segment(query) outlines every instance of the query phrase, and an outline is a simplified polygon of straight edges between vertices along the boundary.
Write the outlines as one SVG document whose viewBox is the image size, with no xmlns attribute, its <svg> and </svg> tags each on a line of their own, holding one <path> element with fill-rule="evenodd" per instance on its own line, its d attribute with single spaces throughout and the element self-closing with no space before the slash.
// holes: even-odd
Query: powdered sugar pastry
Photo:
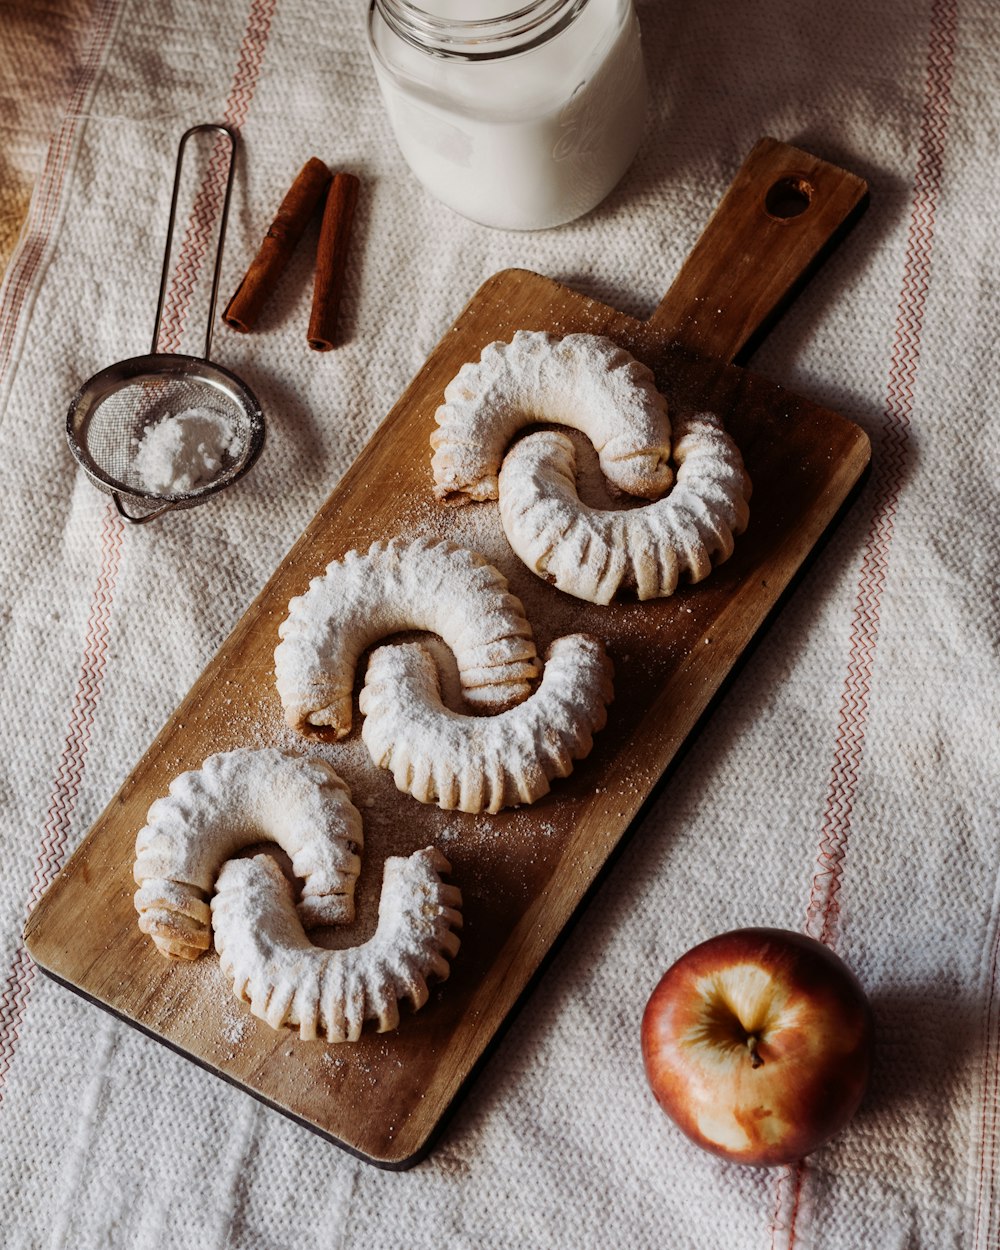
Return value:
<svg viewBox="0 0 1000 1250">
<path fill-rule="evenodd" d="M 399 1026 L 399 999 L 407 999 L 416 1010 L 428 999 L 427 977 L 446 979 L 450 970 L 447 957 L 455 956 L 461 944 L 454 930 L 461 927 L 461 891 L 442 882 L 440 874 L 451 869 L 442 853 L 429 847 L 408 857 L 389 857 L 385 863 L 377 929 L 369 941 L 351 949 L 329 951 L 310 944 L 295 909 L 290 884 L 270 856 L 228 861 L 219 876 L 217 892 L 212 900 L 212 922 L 222 970 L 232 978 L 235 995 L 249 1003 L 251 1011 L 274 1028 L 296 1025 L 303 1040 L 323 1035 L 330 1042 L 357 1041 L 367 1018 L 376 1019 L 379 1032 Z"/>
<path fill-rule="evenodd" d="M 431 436 L 434 494 L 442 502 L 454 504 L 497 498 L 497 478 L 505 451 L 516 432 L 536 421 L 566 425 L 585 433 L 598 451 L 602 470 L 609 481 L 628 494 L 651 499 L 659 498 L 672 483 L 672 471 L 669 463 L 671 430 L 665 397 L 657 390 L 651 370 L 609 339 L 591 334 L 571 334 L 562 338 L 540 331 L 517 331 L 510 343 L 493 342 L 484 349 L 478 362 L 465 363 L 444 391 L 444 402 L 436 411 L 437 430 Z"/>
<path fill-rule="evenodd" d="M 207 899 L 223 861 L 254 842 L 274 841 L 290 856 L 295 874 L 305 880 L 298 912 L 305 925 L 350 923 L 354 917 L 354 891 L 363 843 L 362 821 L 345 783 L 324 760 L 297 756 L 274 748 L 243 748 L 210 756 L 200 769 L 184 772 L 170 783 L 168 794 L 151 804 L 145 826 L 137 833 L 134 877 L 139 886 L 134 899 L 140 925 L 164 954 L 194 960 L 210 945 L 210 912 Z"/>
<path fill-rule="evenodd" d="M 612 665 L 600 641 L 583 633 L 557 638 L 549 648 L 541 684 L 530 698 L 510 710 L 488 718 L 467 717 L 447 709 L 440 698 L 438 671 L 431 654 L 420 643 L 379 647 L 371 657 L 359 703 L 365 718 L 361 734 L 375 763 L 392 771 L 397 787 L 423 802 L 474 813 L 495 812 L 506 806 L 532 803 L 549 791 L 551 778 L 569 776 L 575 760 L 583 759 L 592 749 L 593 735 L 606 723 L 606 706 L 612 699 Z"/>
<path fill-rule="evenodd" d="M 363 650 L 387 635 L 412 628 L 439 633 L 456 655 L 464 699 L 478 709 L 494 711 L 514 705 L 528 696 L 538 672 L 537 651 L 520 601 L 508 591 L 506 578 L 480 555 L 448 541 L 396 539 L 373 543 L 367 553 L 352 551 L 329 564 L 323 576 L 314 578 L 305 594 L 291 599 L 288 616 L 279 629 L 281 641 L 275 652 L 276 683 L 289 725 L 302 731 L 307 725 L 332 726 L 338 739 L 349 733 L 352 723 L 352 697 L 356 665 Z"/>
<path fill-rule="evenodd" d="M 603 511 L 584 505 L 577 493 L 573 442 L 557 431 L 542 431 L 525 436 L 508 451 L 499 479 L 499 513 L 510 545 L 527 567 L 568 594 L 599 604 L 608 604 L 622 587 L 633 587 L 641 600 L 671 595 L 682 578 L 696 583 L 733 552 L 734 536 L 746 529 L 751 485 L 737 447 L 713 413 L 702 413 L 674 421 L 674 458 L 678 467 L 675 485 L 666 497 L 630 511 Z"/>
</svg>

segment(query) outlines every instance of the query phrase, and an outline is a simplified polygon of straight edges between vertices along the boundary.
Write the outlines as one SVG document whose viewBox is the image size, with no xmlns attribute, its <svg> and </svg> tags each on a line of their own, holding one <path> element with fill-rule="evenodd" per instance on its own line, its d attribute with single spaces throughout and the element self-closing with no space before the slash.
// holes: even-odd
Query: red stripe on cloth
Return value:
<svg viewBox="0 0 1000 1250">
<path fill-rule="evenodd" d="M 124 523 L 110 504 L 106 512 L 100 535 L 102 558 L 85 637 L 84 653 L 63 750 L 37 856 L 27 909 L 29 913 L 57 872 L 63 860 L 71 818 L 82 781 L 93 721 L 104 680 L 111 615 L 121 558 Z M 0 384 L 9 363 L 18 320 L 34 276 L 49 245 L 81 103 L 101 61 L 118 0 L 102 5 L 98 35 L 91 46 L 84 71 L 91 79 L 74 93 L 74 103 L 53 146 L 46 168 L 41 208 L 32 218 L 37 247 L 22 251 L 17 280 L 5 288 L 7 294 L 0 317 Z M 236 69 L 225 111 L 225 119 L 238 126 L 245 120 L 252 100 L 277 0 L 252 0 Z M 23 947 L 16 948 L 0 997 L 0 1102 L 1 1106 L 35 971 Z M 176 314 L 182 321 L 185 310 L 178 302 Z"/>
<path fill-rule="evenodd" d="M 16 1049 L 27 1001 L 35 975 L 35 968 L 22 945 L 15 952 L 9 973 L 0 998 L 0 1105 L 2 1105 L 6 1088 L 7 1074 Z"/>
<path fill-rule="evenodd" d="M 932 0 L 926 76 L 906 250 L 878 449 L 871 485 L 872 513 L 865 544 L 851 626 L 847 668 L 839 710 L 834 755 L 822 821 L 819 851 L 807 911 L 805 932 L 833 946 L 840 912 L 839 898 L 851 827 L 851 819 L 866 739 L 872 678 L 896 512 L 903 483 L 929 284 L 937 208 L 942 186 L 944 156 L 950 108 L 957 25 L 957 0 Z M 800 1164 L 799 1190 L 807 1179 L 806 1167 Z M 794 1229 L 786 1245 L 794 1246 Z"/>
<path fill-rule="evenodd" d="M 228 167 L 229 147 L 221 136 L 216 139 L 204 181 L 195 198 L 186 230 L 178 252 L 174 279 L 166 297 L 159 341 L 159 351 L 178 352 L 193 296 L 221 210 Z M 248 18 L 247 28 L 240 48 L 229 99 L 224 114 L 224 122 L 238 132 L 246 119 L 259 77 L 271 24 L 278 0 L 253 0 Z"/>
<path fill-rule="evenodd" d="M 277 0 L 253 0 L 243 41 L 224 118 L 227 124 L 238 130 L 245 122 L 256 87 L 262 65 L 271 25 L 277 6 Z"/>
<path fill-rule="evenodd" d="M 34 285 L 34 279 L 54 238 L 53 230 L 60 207 L 63 186 L 76 130 L 86 97 L 92 87 L 117 15 L 120 0 L 102 0 L 96 5 L 90 42 L 84 54 L 68 103 L 64 121 L 50 143 L 43 170 L 30 207 L 25 235 L 8 268 L 0 304 L 0 386 L 7 378 L 20 317 L 26 300 Z"/>
<path fill-rule="evenodd" d="M 55 876 L 63 860 L 71 819 L 80 790 L 95 713 L 105 674 L 112 604 L 121 561 L 124 523 L 110 502 L 105 510 L 100 531 L 101 565 L 86 627 L 84 652 L 64 746 L 55 779 L 25 913 L 29 914 Z M 18 947 L 0 999 L 0 1103 L 3 1099 L 7 1074 L 15 1050 L 34 973 L 22 946 Z"/>
<path fill-rule="evenodd" d="M 77 125 L 101 63 L 118 13 L 119 0 L 102 0 L 95 8 L 91 38 L 80 66 L 61 126 L 52 139 L 29 212 L 24 239 L 9 266 L 0 303 L 0 388 L 7 382 L 21 316 L 53 240 Z M 0 1100 L 2 1104 L 9 1067 L 15 1051 L 27 1000 L 34 978 L 34 967 L 21 945 L 15 951 L 0 997 Z M 28 912 L 53 875 L 52 866 L 60 832 L 53 822 L 56 811 L 51 805 L 32 883 Z M 103 651 L 97 629 L 93 645 L 88 645 L 82 668 L 91 672 L 86 684 L 93 690 L 96 675 L 92 667 L 94 660 L 103 665 Z M 97 602 L 107 592 L 109 570 L 106 559 L 102 559 L 102 570 L 88 628 L 88 639 L 102 614 Z M 86 711 L 78 690 L 74 705 L 74 717 Z M 59 772 L 71 764 L 67 752 L 71 739 L 69 735 Z"/>
<path fill-rule="evenodd" d="M 786 1250 L 794 1244 L 800 1224 L 803 1194 L 803 1184 L 805 1169 L 804 1160 L 781 1169 L 775 1187 L 775 1211 L 770 1230 L 770 1250 Z M 786 1185 L 791 1187 L 786 1195 Z"/>
<path fill-rule="evenodd" d="M 179 250 L 172 283 L 165 301 L 163 319 L 156 349 L 162 352 L 179 352 L 186 321 L 194 293 L 223 202 L 230 154 L 228 140 L 216 133 L 205 177 L 195 197 L 185 235 Z"/>
<path fill-rule="evenodd" d="M 926 87 L 919 137 L 918 155 L 904 269 L 879 442 L 872 484 L 873 510 L 865 545 L 851 627 L 847 671 L 840 705 L 834 758 L 823 817 L 819 854 L 807 912 L 806 932 L 832 945 L 839 913 L 839 896 L 859 772 L 863 756 L 881 608 L 899 495 L 904 480 L 909 432 L 929 284 L 937 204 L 941 188 L 944 150 L 948 124 L 957 19 L 957 0 L 936 0 L 932 3 Z"/>
<path fill-rule="evenodd" d="M 28 903 L 28 911 L 33 908 L 54 876 L 62 860 L 68 826 L 80 788 L 96 706 L 99 699 L 106 666 L 111 611 L 121 562 L 124 523 L 113 506 L 108 504 L 102 519 L 100 538 L 102 558 L 86 630 L 84 651 L 66 739 L 55 782 L 36 863 L 36 872 Z"/>
</svg>

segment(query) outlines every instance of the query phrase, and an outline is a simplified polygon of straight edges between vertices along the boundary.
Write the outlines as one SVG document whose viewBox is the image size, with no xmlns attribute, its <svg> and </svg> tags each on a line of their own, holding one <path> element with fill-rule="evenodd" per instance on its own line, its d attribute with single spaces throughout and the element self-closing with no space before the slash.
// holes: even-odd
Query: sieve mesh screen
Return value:
<svg viewBox="0 0 1000 1250">
<path fill-rule="evenodd" d="M 253 422 L 244 405 L 224 389 L 205 378 L 155 373 L 137 376 L 97 397 L 90 408 L 79 434 L 81 444 L 97 473 L 119 489 L 141 494 L 147 491 L 137 459 L 143 436 L 160 421 L 193 410 L 208 411 L 224 418 L 235 435 L 215 478 L 197 487 L 193 494 L 214 487 L 240 470 L 251 447 Z"/>
</svg>

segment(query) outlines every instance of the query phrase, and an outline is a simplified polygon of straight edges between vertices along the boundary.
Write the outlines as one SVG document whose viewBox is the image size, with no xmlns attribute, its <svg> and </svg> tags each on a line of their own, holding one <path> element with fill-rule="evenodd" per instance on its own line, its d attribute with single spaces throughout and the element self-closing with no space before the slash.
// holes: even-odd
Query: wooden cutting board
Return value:
<svg viewBox="0 0 1000 1250">
<path fill-rule="evenodd" d="M 511 269 L 488 279 L 469 303 L 34 910 L 24 936 L 32 959 L 50 975 L 223 1077 L 366 1159 L 388 1168 L 407 1168 L 425 1153 L 437 1127 L 689 732 L 865 469 L 870 444 L 856 425 L 729 363 L 773 314 L 863 202 L 867 191 L 860 178 L 767 138 L 755 147 L 655 315 L 644 324 L 535 273 Z M 435 842 L 445 851 L 464 896 L 464 941 L 449 979 L 394 1032 L 335 1047 L 273 1031 L 233 997 L 212 951 L 194 964 L 167 961 L 138 929 L 132 901 L 133 842 L 150 805 L 179 771 L 200 766 L 207 754 L 243 745 L 293 746 L 322 754 L 344 775 L 365 817 L 366 843 L 356 926 L 325 944 L 354 945 L 373 931 L 383 859 Z M 342 744 L 296 737 L 284 727 L 273 679 L 273 652 L 287 605 L 330 560 L 393 535 L 441 535 L 481 551 L 506 574 L 532 622 L 541 653 L 553 637 L 581 628 L 605 638 L 616 665 L 615 700 L 591 755 L 536 805 L 490 817 L 439 812 L 396 791 L 389 775 L 371 765 L 357 730 Z M 722 415 L 743 453 L 754 486 L 750 525 L 729 562 L 667 600 L 594 607 L 569 598 L 527 572 L 506 546 L 493 504 L 445 510 L 431 500 L 428 440 L 445 384 L 491 340 L 509 340 L 517 329 L 606 334 L 651 366 L 670 402 L 714 409 Z"/>
</svg>

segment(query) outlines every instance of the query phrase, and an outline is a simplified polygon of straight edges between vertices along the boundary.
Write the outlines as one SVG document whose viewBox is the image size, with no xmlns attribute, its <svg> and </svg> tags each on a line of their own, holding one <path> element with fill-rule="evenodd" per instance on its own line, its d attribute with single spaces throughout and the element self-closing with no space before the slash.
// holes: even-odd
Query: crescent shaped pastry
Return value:
<svg viewBox="0 0 1000 1250">
<path fill-rule="evenodd" d="M 350 923 L 354 917 L 354 888 L 360 869 L 359 851 L 363 845 L 362 820 L 345 783 L 325 761 L 293 755 L 274 748 L 256 750 L 245 748 L 209 756 L 201 769 L 184 772 L 171 781 L 168 794 L 152 804 L 136 839 L 135 880 L 139 887 L 134 898 L 141 930 L 149 934 L 163 954 L 195 960 L 210 945 L 210 910 L 207 900 L 221 865 L 237 851 L 256 842 L 274 841 L 290 856 L 295 874 L 305 880 L 298 912 L 305 925 Z"/>
<path fill-rule="evenodd" d="M 375 763 L 393 773 L 397 787 L 425 803 L 434 803 L 442 809 L 493 813 L 507 806 L 532 803 L 549 791 L 551 778 L 568 776 L 575 762 L 591 751 L 593 736 L 606 723 L 606 705 L 612 700 L 612 665 L 600 641 L 586 634 L 573 634 L 555 640 L 549 648 L 541 685 L 527 701 L 492 718 L 462 716 L 446 708 L 440 699 L 438 671 L 430 653 L 417 642 L 378 648 L 371 656 L 360 704 L 365 717 L 361 734 Z"/>
<path fill-rule="evenodd" d="M 443 503 L 458 504 L 497 498 L 497 478 L 505 451 L 516 432 L 529 424 L 543 422 L 570 426 L 586 434 L 597 450 L 605 477 L 625 493 L 651 499 L 660 497 L 671 485 L 670 448 L 671 429 L 665 399 L 657 389 L 652 371 L 606 337 L 574 333 L 561 338 L 545 332 L 518 331 L 510 343 L 496 342 L 486 346 L 478 362 L 465 364 L 444 391 L 444 402 L 436 411 L 437 430 L 431 436 L 434 494 Z"/>
<path fill-rule="evenodd" d="M 671 595 L 683 576 L 696 583 L 733 552 L 734 536 L 746 529 L 751 488 L 739 451 L 714 414 L 702 413 L 675 423 L 674 459 L 678 466 L 675 486 L 665 498 L 629 511 L 603 511 L 586 506 L 576 493 L 575 450 L 570 439 L 556 431 L 543 431 L 523 437 L 507 454 L 500 477 L 499 517 L 511 547 L 529 569 L 570 595 L 598 604 L 608 604 L 622 586 L 633 587 L 641 600 Z"/>
<path fill-rule="evenodd" d="M 398 1000 L 405 998 L 418 1010 L 428 999 L 427 977 L 447 978 L 450 971 L 447 957 L 454 957 L 461 943 L 453 930 L 462 926 L 460 890 L 442 882 L 439 873 L 451 871 L 447 859 L 430 846 L 407 857 L 389 857 L 385 862 L 377 929 L 365 944 L 342 950 L 325 950 L 310 944 L 294 906 L 291 885 L 271 856 L 263 855 L 226 862 L 210 907 L 221 969 L 232 978 L 235 996 L 249 1003 L 252 1013 L 276 1029 L 295 1025 L 306 1041 L 323 1034 L 329 1042 L 358 1041 L 365 1019 L 375 1019 L 380 1033 L 399 1025 Z"/>
<path fill-rule="evenodd" d="M 277 686 L 289 725 L 301 732 L 307 725 L 331 726 L 338 739 L 348 734 L 352 724 L 352 697 L 357 660 L 364 649 L 385 636 L 412 628 L 438 633 L 455 653 L 464 697 L 472 705 L 488 711 L 510 706 L 527 697 L 538 672 L 537 653 L 521 602 L 509 592 L 506 578 L 480 555 L 448 541 L 394 539 L 387 543 L 375 542 L 366 554 L 353 551 L 328 566 L 324 575 L 313 579 L 305 595 L 291 599 L 288 616 L 279 629 L 281 641 L 274 654 Z"/>
</svg>

